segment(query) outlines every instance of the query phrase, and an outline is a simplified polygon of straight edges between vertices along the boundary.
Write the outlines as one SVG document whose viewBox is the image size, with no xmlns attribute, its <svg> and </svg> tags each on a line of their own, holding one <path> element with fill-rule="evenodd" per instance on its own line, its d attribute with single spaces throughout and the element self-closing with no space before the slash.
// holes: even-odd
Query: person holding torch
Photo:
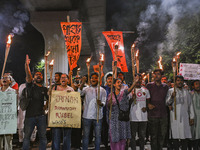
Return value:
<svg viewBox="0 0 200 150">
<path fill-rule="evenodd" d="M 174 88 L 169 89 L 166 99 L 166 103 L 168 106 L 172 106 L 172 108 L 170 112 L 170 120 L 171 134 L 170 136 L 172 140 L 172 145 L 175 150 L 179 150 L 180 145 L 182 150 L 187 150 L 188 144 L 188 139 L 191 138 L 192 138 L 191 131 L 191 127 L 194 123 L 194 110 L 192 102 L 192 99 L 190 94 L 189 91 L 184 88 L 184 80 L 183 76 L 177 75 L 175 78 L 175 85 L 174 85 L 176 88 L 174 92 Z M 176 97 L 176 117 L 175 119 L 174 113 L 175 109 L 174 108 L 174 97 Z"/>
<path fill-rule="evenodd" d="M 97 101 L 98 93 L 98 83 L 99 77 L 98 73 L 94 72 L 95 73 L 91 73 L 90 79 L 91 83 L 89 84 L 92 84 L 88 87 L 83 88 L 85 84 L 87 78 L 85 77 L 83 77 L 82 83 L 80 87 L 81 93 L 81 97 L 85 98 L 84 99 L 84 103 L 83 108 L 84 106 L 83 115 L 83 135 L 82 144 L 83 150 L 87 150 L 88 148 L 89 138 L 91 125 L 93 125 L 95 134 L 95 150 L 99 150 L 100 149 L 101 139 L 102 117 L 103 119 L 103 107 L 105 106 L 106 102 L 106 91 L 101 86 L 100 89 L 100 97 Z M 97 112 L 98 110 L 99 112 L 99 113 Z M 99 106 L 99 111 L 98 109 Z M 98 119 L 97 117 L 98 115 Z"/>
</svg>

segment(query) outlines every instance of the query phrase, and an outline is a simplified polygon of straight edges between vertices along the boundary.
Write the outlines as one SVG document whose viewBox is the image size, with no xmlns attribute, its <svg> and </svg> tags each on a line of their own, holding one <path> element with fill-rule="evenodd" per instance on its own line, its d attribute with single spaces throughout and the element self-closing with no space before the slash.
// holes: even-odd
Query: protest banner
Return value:
<svg viewBox="0 0 200 150">
<path fill-rule="evenodd" d="M 81 101 L 80 94 L 79 92 L 75 92 L 57 91 L 53 90 L 52 93 L 50 108 L 49 123 L 48 127 L 65 127 L 76 128 L 80 128 L 81 126 Z"/>
<path fill-rule="evenodd" d="M 200 80 L 200 64 L 196 64 L 184 63 L 180 63 L 179 72 L 179 74 L 183 76 L 185 80 Z"/>
<path fill-rule="evenodd" d="M 81 50 L 81 45 L 82 37 L 81 39 L 82 23 L 80 22 L 61 22 L 61 26 L 65 40 L 66 47 L 67 51 L 68 59 L 70 70 L 72 70 L 77 67 L 77 62 L 79 58 Z"/>
<path fill-rule="evenodd" d="M 5 92 L 0 92 L 0 135 L 5 134 L 15 134 L 17 130 L 17 106 L 16 101 L 17 96 L 15 92 L 16 91 L 7 91 Z"/>
<path fill-rule="evenodd" d="M 103 32 L 102 32 L 106 39 L 111 50 L 113 56 L 113 60 L 115 60 L 115 45 L 118 44 L 119 49 L 118 47 L 117 58 L 117 67 L 121 69 L 122 72 L 128 72 L 126 61 L 124 48 L 123 37 L 123 36 L 121 31 L 105 31 Z"/>
</svg>

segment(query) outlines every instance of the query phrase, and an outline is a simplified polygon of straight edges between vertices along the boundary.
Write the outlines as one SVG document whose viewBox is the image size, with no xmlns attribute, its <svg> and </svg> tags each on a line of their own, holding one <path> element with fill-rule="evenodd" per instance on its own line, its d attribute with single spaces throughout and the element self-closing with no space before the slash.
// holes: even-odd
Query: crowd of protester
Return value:
<svg viewBox="0 0 200 150">
<path fill-rule="evenodd" d="M 118 72 L 115 79 L 111 73 L 106 74 L 104 83 L 100 88 L 100 97 L 97 101 L 98 92 L 97 87 L 99 78 L 97 73 L 91 73 L 90 78 L 90 85 L 88 84 L 87 75 L 82 77 L 78 75 L 72 80 L 66 73 L 56 72 L 54 78 L 53 90 L 64 91 L 69 92 L 73 91 L 80 92 L 82 103 L 82 124 L 80 129 L 70 128 L 51 128 L 51 144 L 52 150 L 62 150 L 79 149 L 87 150 L 94 136 L 94 145 L 96 150 L 99 150 L 102 143 L 106 149 L 117 150 L 124 150 L 129 148 L 136 150 L 137 144 L 141 150 L 144 150 L 146 142 L 150 142 L 151 150 L 160 150 L 165 147 L 170 150 L 188 150 L 200 150 L 200 80 L 193 80 L 190 88 L 185 84 L 183 76 L 177 75 L 174 83 L 164 75 L 161 69 L 155 69 L 152 75 L 152 82 L 147 83 L 143 82 L 143 76 L 137 73 L 131 84 L 128 86 L 125 81 L 125 76 L 123 72 Z M 27 150 L 31 147 L 30 143 L 34 141 L 37 133 L 39 140 L 39 150 L 45 150 L 47 145 L 47 138 L 46 134 L 47 124 L 47 116 L 45 112 L 48 107 L 48 102 L 49 96 L 48 87 L 43 86 L 43 76 L 41 72 L 36 72 L 32 75 L 29 66 L 30 60 L 27 55 L 25 65 L 26 79 L 26 83 L 20 85 L 19 88 L 11 73 L 6 73 L 2 76 L 0 91 L 4 92 L 9 91 L 15 91 L 18 95 L 18 104 L 25 88 L 31 99 L 28 106 L 24 112 L 18 105 L 18 129 L 19 141 L 18 145 L 22 147 L 23 150 Z M 4 135 L 0 135 L 0 150 L 12 150 L 12 143 L 13 135 L 8 134 Z M 130 114 L 128 120 L 118 117 L 121 112 Z M 99 115 L 97 115 L 97 104 L 99 107 Z M 113 91 L 111 94 L 111 86 L 113 85 Z"/>
</svg>

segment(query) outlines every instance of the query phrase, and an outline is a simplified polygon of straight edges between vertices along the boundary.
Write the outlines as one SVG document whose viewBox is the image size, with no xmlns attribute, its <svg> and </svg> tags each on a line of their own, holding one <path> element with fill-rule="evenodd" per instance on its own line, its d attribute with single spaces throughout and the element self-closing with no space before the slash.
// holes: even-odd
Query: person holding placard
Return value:
<svg viewBox="0 0 200 150">
<path fill-rule="evenodd" d="M 3 149 L 6 150 L 12 150 L 12 143 L 13 135 L 11 134 L 7 134 L 3 135 L 0 135 L 0 149 L 3 150 Z M 10 87 L 11 81 L 12 83 L 11 78 L 11 76 L 7 74 L 4 74 L 4 75 L 1 80 L 2 87 L 0 87 L 0 91 L 4 92 L 11 91 L 15 91 L 15 89 L 13 89 Z"/>
<path fill-rule="evenodd" d="M 63 145 L 62 149 L 65 150 L 70 150 L 71 148 L 71 130 L 73 129 L 69 128 L 65 128 L 57 127 L 56 128 L 52 128 L 52 149 L 55 150 L 60 150 L 61 136 L 62 134 L 63 136 Z M 66 74 L 62 74 L 60 78 L 60 81 L 61 85 L 57 85 L 53 87 L 53 90 L 62 91 L 71 92 L 75 90 L 71 87 L 67 85 L 69 80 L 69 76 Z"/>
</svg>

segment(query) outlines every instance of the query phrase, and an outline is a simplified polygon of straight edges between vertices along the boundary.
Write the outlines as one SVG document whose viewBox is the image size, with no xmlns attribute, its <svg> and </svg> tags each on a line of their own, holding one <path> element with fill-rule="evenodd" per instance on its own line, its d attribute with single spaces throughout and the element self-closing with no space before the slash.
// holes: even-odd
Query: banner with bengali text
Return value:
<svg viewBox="0 0 200 150">
<path fill-rule="evenodd" d="M 200 64 L 196 64 L 184 63 L 180 63 L 179 72 L 179 74 L 183 76 L 185 80 L 200 80 Z"/>
<path fill-rule="evenodd" d="M 82 29 L 82 23 L 80 22 L 61 22 L 61 26 L 65 40 L 66 47 L 67 51 L 68 59 L 70 70 L 72 70 L 77 67 L 77 62 L 79 58 L 81 50 L 82 39 L 81 35 Z"/>
<path fill-rule="evenodd" d="M 116 43 L 118 43 L 118 47 L 117 60 L 117 67 L 121 69 L 122 72 L 128 72 L 126 61 L 124 48 L 123 37 L 122 32 L 120 31 L 106 31 L 102 32 L 106 39 L 111 50 L 113 56 L 113 60 L 115 60 L 115 52 L 114 48 Z"/>
<path fill-rule="evenodd" d="M 5 134 L 15 134 L 17 131 L 17 100 L 17 96 L 15 92 L 16 91 L 8 91 L 4 92 L 0 92 L 0 135 Z"/>
<path fill-rule="evenodd" d="M 50 112 L 48 120 L 48 126 L 51 127 L 65 127 L 76 128 L 80 128 L 81 126 L 81 101 L 80 94 L 79 92 L 75 92 L 57 91 L 53 90 L 52 93 L 51 102 L 49 108 L 50 106 Z"/>
</svg>

